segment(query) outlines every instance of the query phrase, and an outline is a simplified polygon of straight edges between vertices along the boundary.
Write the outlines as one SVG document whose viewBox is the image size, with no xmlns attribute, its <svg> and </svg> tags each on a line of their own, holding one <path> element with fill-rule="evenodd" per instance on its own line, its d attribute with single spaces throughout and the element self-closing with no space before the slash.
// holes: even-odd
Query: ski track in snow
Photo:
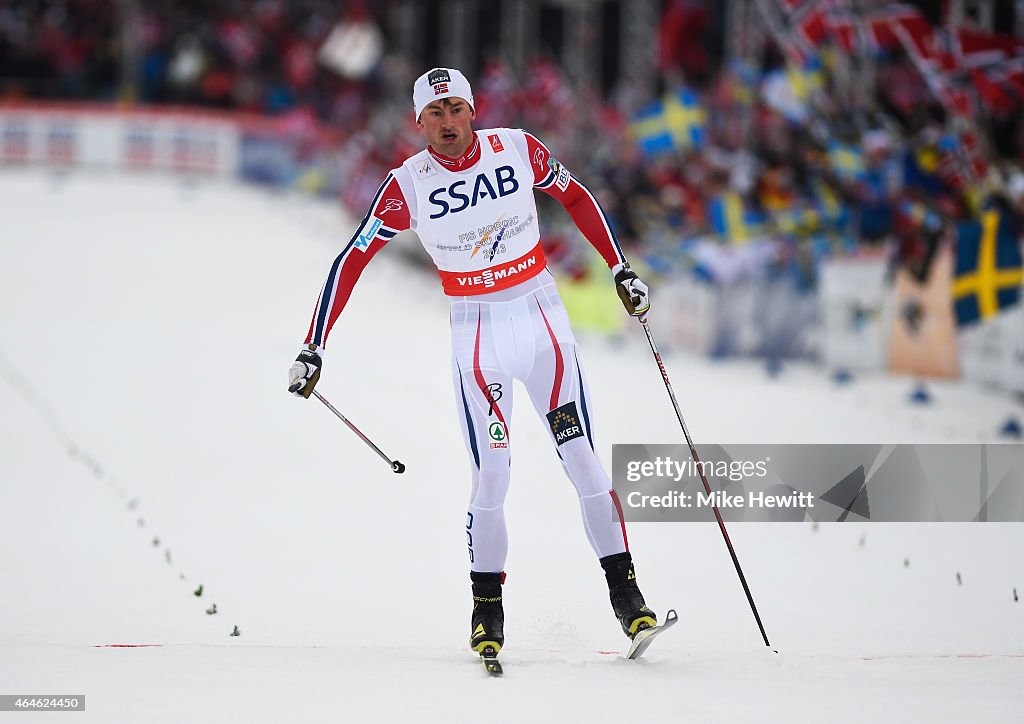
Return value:
<svg viewBox="0 0 1024 724">
<path fill-rule="evenodd" d="M 412 269 L 389 247 L 368 267 L 328 345 L 320 391 L 408 471 L 397 477 L 322 406 L 285 393 L 285 371 L 299 349 L 320 284 L 352 225 L 332 204 L 228 184 L 106 174 L 58 176 L 31 170 L 0 171 L 4 216 L 0 262 L 0 576 L 0 694 L 85 694 L 85 713 L 32 714 L 32 721 L 569 721 L 1020 721 L 1024 703 L 1024 606 L 1012 593 L 1024 593 L 1024 527 L 1016 524 L 733 524 L 730 533 L 777 656 L 765 650 L 716 525 L 633 523 L 628 532 L 644 594 L 660 613 L 674 606 L 683 620 L 636 663 L 621 659 L 626 644 L 608 607 L 603 577 L 583 534 L 575 495 L 521 391 L 515 404 L 504 679 L 489 680 L 465 645 L 470 607 L 462 525 L 470 470 L 457 428 L 449 376 L 447 307 L 435 278 Z M 711 363 L 676 350 L 664 356 L 695 442 L 995 442 L 998 425 L 1021 405 L 960 383 L 933 383 L 934 405 L 911 407 L 908 378 L 866 376 L 837 389 L 820 369 L 795 364 L 771 381 L 754 362 Z M 640 330 L 618 345 L 583 337 L 580 356 L 591 383 L 599 453 L 609 465 L 612 442 L 679 443 L 682 436 Z M 659 330 L 656 286 L 651 329 Z"/>
</svg>

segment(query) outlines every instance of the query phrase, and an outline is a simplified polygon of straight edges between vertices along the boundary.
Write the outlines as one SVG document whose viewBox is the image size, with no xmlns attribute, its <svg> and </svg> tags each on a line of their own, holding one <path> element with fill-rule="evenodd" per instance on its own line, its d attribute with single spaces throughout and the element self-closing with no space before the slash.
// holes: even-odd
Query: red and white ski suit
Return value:
<svg viewBox="0 0 1024 724">
<path fill-rule="evenodd" d="M 329 332 L 345 305 L 358 278 L 370 259 L 400 231 L 413 229 L 437 267 L 451 308 L 452 368 L 458 417 L 473 467 L 472 490 L 467 516 L 467 531 L 472 571 L 503 571 L 508 547 L 503 504 L 508 490 L 514 434 L 511 423 L 513 378 L 522 381 L 537 413 L 543 416 L 564 468 L 579 495 L 586 535 L 599 558 L 628 550 L 621 506 L 593 448 L 593 410 L 567 315 L 543 255 L 533 189 L 537 188 L 557 199 L 611 268 L 626 261 L 597 199 L 535 137 L 521 130 L 499 128 L 477 131 L 471 148 L 460 159 L 445 158 L 429 148 L 411 157 L 387 175 L 356 233 L 335 261 L 320 296 L 306 341 L 325 347 Z"/>
</svg>

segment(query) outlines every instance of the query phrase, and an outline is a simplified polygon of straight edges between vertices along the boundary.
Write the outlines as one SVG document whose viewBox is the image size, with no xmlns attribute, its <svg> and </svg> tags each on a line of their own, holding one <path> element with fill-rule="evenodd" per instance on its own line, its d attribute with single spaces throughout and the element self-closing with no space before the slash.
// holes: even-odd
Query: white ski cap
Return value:
<svg viewBox="0 0 1024 724">
<path fill-rule="evenodd" d="M 418 121 L 424 108 L 434 101 L 450 97 L 456 97 L 464 99 L 475 112 L 475 106 L 471 86 L 466 78 L 459 70 L 450 68 L 434 68 L 420 76 L 414 83 L 413 96 L 415 119 Z"/>
</svg>

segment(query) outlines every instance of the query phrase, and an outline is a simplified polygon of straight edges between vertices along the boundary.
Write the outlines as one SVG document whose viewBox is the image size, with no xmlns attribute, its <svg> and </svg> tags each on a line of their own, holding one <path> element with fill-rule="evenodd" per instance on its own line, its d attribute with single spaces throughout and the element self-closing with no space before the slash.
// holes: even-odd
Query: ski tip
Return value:
<svg viewBox="0 0 1024 724">
<path fill-rule="evenodd" d="M 678 620 L 677 612 L 673 609 L 669 609 L 666 613 L 664 622 L 655 626 L 639 630 L 632 639 L 632 642 L 625 656 L 626 659 L 633 660 L 640 658 L 650 645 L 655 637 L 673 626 Z"/>
</svg>

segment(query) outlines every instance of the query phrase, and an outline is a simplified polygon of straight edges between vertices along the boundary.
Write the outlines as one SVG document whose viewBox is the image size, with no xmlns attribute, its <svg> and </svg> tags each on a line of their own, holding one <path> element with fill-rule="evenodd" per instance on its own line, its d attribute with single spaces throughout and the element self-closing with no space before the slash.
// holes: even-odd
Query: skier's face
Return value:
<svg viewBox="0 0 1024 724">
<path fill-rule="evenodd" d="M 457 97 L 451 97 L 429 103 L 423 110 L 417 124 L 419 128 L 423 129 L 430 145 L 441 154 L 453 158 L 459 157 L 469 149 L 473 141 L 472 122 L 476 114 L 466 101 Z"/>
</svg>

